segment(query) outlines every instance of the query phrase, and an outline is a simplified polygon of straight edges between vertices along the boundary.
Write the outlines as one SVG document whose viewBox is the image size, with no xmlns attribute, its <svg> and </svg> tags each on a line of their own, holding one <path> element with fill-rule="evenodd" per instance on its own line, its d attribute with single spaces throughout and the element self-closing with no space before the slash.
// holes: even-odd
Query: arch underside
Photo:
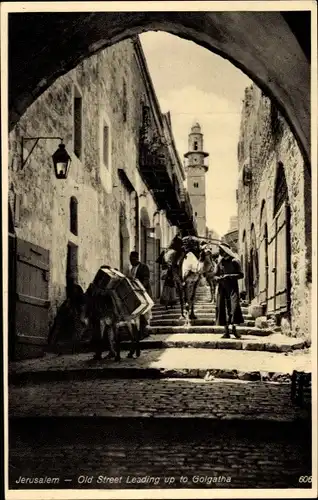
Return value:
<svg viewBox="0 0 318 500">
<path fill-rule="evenodd" d="M 310 41 L 310 14 L 305 18 L 301 12 L 296 12 L 301 25 L 301 15 L 307 24 L 307 33 L 296 29 L 297 24 L 290 21 L 286 13 L 272 12 L 107 12 L 109 13 L 37 13 L 23 14 L 17 13 L 9 15 L 9 128 L 12 129 L 29 106 L 58 78 L 98 51 L 120 41 L 149 30 L 165 31 L 196 43 L 227 59 L 249 76 L 268 96 L 272 98 L 292 129 L 307 163 L 310 163 L 310 57 L 307 37 Z"/>
</svg>

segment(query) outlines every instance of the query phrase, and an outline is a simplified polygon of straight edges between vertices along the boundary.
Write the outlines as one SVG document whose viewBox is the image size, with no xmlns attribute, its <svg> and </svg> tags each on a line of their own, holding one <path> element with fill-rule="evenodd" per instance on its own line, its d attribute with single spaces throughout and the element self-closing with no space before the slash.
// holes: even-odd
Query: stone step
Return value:
<svg viewBox="0 0 318 500">
<path fill-rule="evenodd" d="M 196 301 L 195 306 L 195 310 L 200 310 L 204 311 L 206 310 L 211 311 L 215 311 L 215 304 L 207 303 L 197 303 Z M 159 304 L 155 304 L 153 308 L 152 307 L 152 312 L 161 312 L 163 313 L 168 312 L 164 305 Z M 168 311 L 180 312 L 181 311 L 180 306 L 179 304 L 170 309 L 168 309 Z M 243 314 L 248 314 L 248 308 L 246 307 L 242 307 L 241 309 Z"/>
<path fill-rule="evenodd" d="M 100 361 L 93 361 L 91 353 L 64 356 L 48 355 L 40 359 L 11 363 L 9 367 L 9 383 L 15 385 L 65 380 L 127 379 L 190 378 L 199 378 L 207 380 L 214 378 L 236 379 L 247 380 L 290 381 L 293 370 L 311 372 L 311 357 L 308 353 L 286 354 L 271 352 L 239 350 L 192 348 L 172 348 L 167 349 L 153 350 L 143 350 L 139 359 L 130 359 L 124 358 L 124 352 L 120 362 L 104 359 Z"/>
<path fill-rule="evenodd" d="M 175 319 L 158 317 L 158 319 L 154 318 L 151 321 L 150 326 L 175 326 L 182 325 L 184 321 L 177 319 Z M 191 324 L 193 325 L 200 326 L 211 326 L 215 324 L 215 316 L 210 315 L 212 316 L 210 317 L 198 317 L 198 319 L 191 320 Z M 255 325 L 255 321 L 253 320 L 248 320 L 244 321 L 244 326 L 248 326 L 252 327 Z"/>
<path fill-rule="evenodd" d="M 241 339 L 236 339 L 232 335 L 230 339 L 223 339 L 221 334 L 173 333 L 175 334 L 157 334 L 151 335 L 142 341 L 142 349 L 183 348 L 195 348 L 218 349 L 237 350 L 262 351 L 282 353 L 291 352 L 297 349 L 302 349 L 307 346 L 305 341 L 293 338 L 277 333 L 268 336 L 261 341 L 251 335 L 246 335 Z"/>
<path fill-rule="evenodd" d="M 209 333 L 224 333 L 224 326 L 209 325 L 211 326 L 201 326 L 191 325 L 189 326 L 181 325 L 179 326 L 148 326 L 147 330 L 149 334 L 162 334 L 169 333 L 167 334 L 178 333 L 198 333 L 202 334 Z M 254 327 L 244 326 L 237 326 L 237 332 L 243 335 L 252 335 L 261 337 L 265 337 L 270 335 L 274 333 L 273 330 L 267 329 L 259 329 Z"/>
<path fill-rule="evenodd" d="M 153 311 L 152 314 L 152 318 L 156 320 L 161 319 L 167 319 L 171 320 L 178 319 L 181 321 L 180 317 L 181 313 L 177 311 L 170 311 L 170 310 L 163 313 L 164 312 Z M 203 311 L 199 309 L 195 309 L 195 313 L 198 317 L 198 319 L 215 319 L 216 315 L 215 311 Z M 244 321 L 245 320 L 255 321 L 254 318 L 250 315 L 246 314 L 243 314 Z"/>
</svg>

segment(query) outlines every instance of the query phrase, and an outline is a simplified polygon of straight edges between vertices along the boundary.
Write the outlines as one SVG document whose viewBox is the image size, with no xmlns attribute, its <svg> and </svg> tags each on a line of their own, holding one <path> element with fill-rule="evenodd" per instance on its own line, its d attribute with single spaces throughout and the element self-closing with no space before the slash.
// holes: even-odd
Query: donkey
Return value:
<svg viewBox="0 0 318 500">
<path fill-rule="evenodd" d="M 185 318 L 185 313 L 189 314 L 190 311 L 189 319 L 195 319 L 194 310 L 194 303 L 196 288 L 200 279 L 200 276 L 196 269 L 197 265 L 197 261 L 200 255 L 199 239 L 191 236 L 182 238 L 177 234 L 173 239 L 167 251 L 162 253 L 157 261 L 164 267 L 166 267 L 170 272 L 180 300 L 181 318 Z M 191 252 L 196 258 L 195 270 L 192 266 L 188 266 L 187 255 Z"/>
<path fill-rule="evenodd" d="M 215 292 L 216 286 L 214 278 L 214 275 L 216 267 L 216 261 L 219 254 L 213 254 L 209 244 L 205 243 L 201 245 L 201 251 L 199 259 L 198 268 L 198 272 L 205 278 L 210 289 L 211 297 L 210 301 L 213 303 L 215 299 Z"/>
<path fill-rule="evenodd" d="M 156 262 L 160 264 L 163 269 L 167 269 L 171 277 L 176 288 L 180 303 L 181 311 L 181 317 L 184 317 L 184 311 L 185 297 L 183 284 L 182 277 L 182 262 L 184 258 L 185 254 L 183 246 L 183 242 L 182 238 L 178 235 L 176 235 L 171 242 L 167 250 L 162 252 Z"/>
<path fill-rule="evenodd" d="M 120 361 L 120 337 L 119 326 L 126 326 L 130 335 L 131 343 L 131 347 L 127 357 L 131 358 L 140 356 L 140 318 L 121 320 L 116 313 L 116 308 L 112 296 L 109 291 L 96 290 L 93 284 L 90 284 L 84 295 L 85 305 L 85 313 L 86 323 L 92 332 L 92 341 L 95 351 L 94 360 L 100 360 L 105 347 L 105 341 L 108 340 L 109 348 L 109 352 L 106 359 L 115 359 L 115 361 Z"/>
<path fill-rule="evenodd" d="M 203 275 L 206 279 L 211 289 L 211 302 L 214 299 L 215 287 L 213 279 L 215 266 L 212 253 L 208 247 L 203 247 L 199 244 L 205 239 L 192 236 L 187 236 L 182 238 L 179 236 L 175 236 L 166 252 L 161 257 L 161 263 L 171 269 L 174 281 L 179 297 L 181 309 L 181 317 L 185 318 L 184 308 L 190 319 L 196 319 L 194 308 L 196 292 L 197 288 Z M 187 256 L 192 253 L 195 259 L 195 263 L 191 262 L 188 266 L 188 261 L 192 260 Z"/>
</svg>

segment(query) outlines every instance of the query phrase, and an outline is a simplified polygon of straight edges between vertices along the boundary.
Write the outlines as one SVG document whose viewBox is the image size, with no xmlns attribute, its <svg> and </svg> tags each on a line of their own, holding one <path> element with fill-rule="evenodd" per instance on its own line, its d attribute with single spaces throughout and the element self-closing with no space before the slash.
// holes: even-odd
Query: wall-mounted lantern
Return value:
<svg viewBox="0 0 318 500">
<path fill-rule="evenodd" d="M 143 190 L 139 195 L 139 198 L 143 197 L 147 198 L 148 194 L 149 194 L 147 190 Z"/>
<path fill-rule="evenodd" d="M 21 167 L 21 171 L 25 165 L 38 143 L 40 139 L 51 140 L 60 140 L 61 142 L 58 148 L 52 156 L 53 163 L 56 179 L 65 179 L 67 178 L 71 162 L 71 159 L 65 148 L 63 141 L 60 137 L 22 137 L 21 142 L 22 140 Z M 35 141 L 26 159 L 24 159 L 24 143 L 31 140 Z"/>
</svg>

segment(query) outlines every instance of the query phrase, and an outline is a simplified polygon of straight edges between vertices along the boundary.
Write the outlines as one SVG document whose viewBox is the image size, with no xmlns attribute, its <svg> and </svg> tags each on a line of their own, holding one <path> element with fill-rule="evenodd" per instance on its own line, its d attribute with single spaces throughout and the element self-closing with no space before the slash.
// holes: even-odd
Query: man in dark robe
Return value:
<svg viewBox="0 0 318 500">
<path fill-rule="evenodd" d="M 240 334 L 236 330 L 236 325 L 244 323 L 244 321 L 240 305 L 238 279 L 242 279 L 244 275 L 241 268 L 241 263 L 236 254 L 232 251 L 228 245 L 224 243 L 219 246 L 219 253 L 220 259 L 216 267 L 215 274 L 215 280 L 218 286 L 218 289 L 216 305 L 216 324 L 221 325 L 225 327 L 225 333 L 222 338 L 230 338 L 230 334 L 229 325 L 232 325 L 232 333 L 236 338 L 240 338 Z"/>
<path fill-rule="evenodd" d="M 139 280 L 144 287 L 151 299 L 152 297 L 152 290 L 150 282 L 150 272 L 149 267 L 145 264 L 140 262 L 139 257 L 139 253 L 133 250 L 130 254 L 130 263 L 131 265 L 130 276 Z M 139 334 L 141 340 L 147 336 L 146 331 L 147 326 L 150 321 L 151 317 L 151 312 L 149 312 L 144 315 L 140 315 L 140 327 Z"/>
</svg>

